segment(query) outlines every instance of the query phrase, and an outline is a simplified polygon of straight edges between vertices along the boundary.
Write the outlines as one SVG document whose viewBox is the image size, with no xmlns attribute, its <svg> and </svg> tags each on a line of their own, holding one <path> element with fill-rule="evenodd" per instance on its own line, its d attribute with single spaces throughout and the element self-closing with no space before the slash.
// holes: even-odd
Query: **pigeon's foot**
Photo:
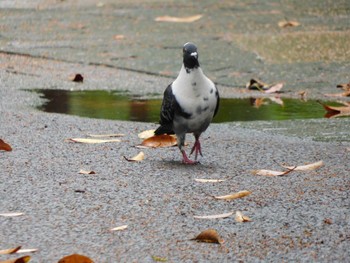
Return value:
<svg viewBox="0 0 350 263">
<path fill-rule="evenodd" d="M 195 155 L 195 160 L 197 160 L 198 154 L 198 153 L 202 156 L 203 156 L 201 150 L 201 145 L 199 139 L 196 139 L 193 147 L 191 151 L 190 156 L 194 151 Z"/>
<path fill-rule="evenodd" d="M 183 159 L 182 163 L 187 164 L 197 164 L 200 162 L 196 161 L 190 160 L 187 156 L 184 150 L 181 151 L 181 152 L 183 156 Z"/>
</svg>

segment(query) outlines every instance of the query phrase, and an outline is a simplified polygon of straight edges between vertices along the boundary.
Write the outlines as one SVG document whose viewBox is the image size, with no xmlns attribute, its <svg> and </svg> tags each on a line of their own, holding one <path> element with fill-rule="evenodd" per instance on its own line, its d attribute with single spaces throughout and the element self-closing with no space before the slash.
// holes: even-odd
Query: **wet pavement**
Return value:
<svg viewBox="0 0 350 263">
<path fill-rule="evenodd" d="M 300 98 L 300 91 L 306 91 L 306 99 L 329 100 L 324 94 L 341 92 L 335 85 L 350 82 L 350 2 L 346 0 L 328 1 L 208 1 L 193 2 L 179 1 L 55 1 L 6 1 L 0 1 L 0 103 L 0 137 L 12 145 L 13 152 L 0 152 L 1 194 L 0 212 L 16 211 L 25 212 L 23 217 L 1 219 L 0 249 L 19 246 L 39 248 L 32 256 L 32 262 L 56 262 L 63 256 L 74 253 L 84 254 L 99 262 L 154 262 L 158 257 L 169 262 L 274 262 L 287 261 L 346 262 L 350 257 L 349 180 L 350 118 L 276 121 L 254 121 L 213 124 L 203 136 L 203 157 L 200 165 L 189 167 L 181 165 L 178 149 L 145 149 L 146 159 L 140 163 L 127 163 L 123 156 L 131 157 L 140 151 L 134 146 L 139 144 L 138 132 L 156 127 L 154 123 L 102 120 L 42 112 L 35 109 L 44 102 L 32 89 L 97 90 L 122 91 L 147 98 L 159 96 L 177 74 L 181 63 L 181 47 L 187 40 L 198 44 L 201 64 L 205 73 L 217 83 L 222 97 L 231 98 L 269 97 L 257 91 L 247 91 L 244 86 L 253 77 L 268 83 L 284 82 L 280 98 Z M 325 166 L 319 170 L 306 173 L 296 172 L 284 177 L 270 178 L 253 176 L 251 169 L 281 169 L 280 164 L 303 164 L 323 159 Z M 83 137 L 92 133 L 125 133 L 125 137 L 120 144 L 87 145 L 68 143 L 66 138 Z M 252 223 L 238 224 L 234 219 L 204 220 L 193 219 L 194 215 L 216 214 L 241 210 L 253 219 Z M 206 228 L 216 228 L 225 241 L 223 246 L 187 241 Z M 244 190 L 252 190 L 252 196 L 231 202 L 213 200 L 212 196 Z M 156 17 L 168 15 L 182 17 L 202 14 L 198 21 L 191 23 L 155 22 Z M 227 179 L 224 183 L 199 184 L 194 178 Z M 299 26 L 282 28 L 278 24 L 282 20 L 297 21 Z M 84 74 L 84 83 L 75 83 L 70 80 L 71 74 Z M 127 224 L 128 230 L 110 233 L 109 228 Z M 78 175 L 79 169 L 93 169 L 97 175 Z M 349 101 L 349 97 L 335 97 L 334 100 Z M 194 140 L 188 135 L 189 144 Z M 1 256 L 0 261 L 10 257 Z"/>
</svg>

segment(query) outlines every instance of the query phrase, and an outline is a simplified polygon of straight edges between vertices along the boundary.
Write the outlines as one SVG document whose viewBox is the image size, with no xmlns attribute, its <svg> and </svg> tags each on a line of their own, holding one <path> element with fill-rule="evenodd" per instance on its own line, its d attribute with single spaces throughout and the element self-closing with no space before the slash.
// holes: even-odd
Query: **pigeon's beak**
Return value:
<svg viewBox="0 0 350 263">
<path fill-rule="evenodd" d="M 192 52 L 190 55 L 190 56 L 195 58 L 198 59 L 198 53 L 196 52 Z"/>
</svg>

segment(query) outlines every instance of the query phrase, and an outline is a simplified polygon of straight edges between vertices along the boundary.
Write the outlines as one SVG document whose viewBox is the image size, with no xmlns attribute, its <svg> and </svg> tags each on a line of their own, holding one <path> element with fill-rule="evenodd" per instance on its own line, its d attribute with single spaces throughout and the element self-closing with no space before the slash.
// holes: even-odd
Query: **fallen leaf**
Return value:
<svg viewBox="0 0 350 263">
<path fill-rule="evenodd" d="M 277 104 L 283 106 L 284 104 L 283 100 L 281 98 L 277 97 L 269 97 L 268 99 Z"/>
<path fill-rule="evenodd" d="M 8 151 L 12 151 L 12 149 L 10 145 L 5 142 L 1 139 L 0 140 L 0 150 Z"/>
<path fill-rule="evenodd" d="M 335 87 L 343 89 L 345 91 L 350 91 L 350 81 L 349 83 L 345 83 L 339 84 Z"/>
<path fill-rule="evenodd" d="M 8 213 L 0 213 L 0 216 L 7 217 L 15 217 L 19 216 L 24 215 L 24 213 L 18 212 L 10 212 Z"/>
<path fill-rule="evenodd" d="M 282 166 L 284 167 L 291 170 L 300 171 L 308 171 L 317 169 L 324 165 L 323 161 L 322 160 L 314 163 L 313 163 L 305 165 L 297 166 Z"/>
<path fill-rule="evenodd" d="M 96 174 L 95 171 L 89 170 L 84 170 L 82 169 L 77 173 L 82 174 L 88 175 L 91 174 Z"/>
<path fill-rule="evenodd" d="M 0 250 L 0 255 L 12 254 L 17 252 L 17 251 L 21 249 L 21 246 L 17 246 L 19 247 L 13 248 L 8 249 Z"/>
<path fill-rule="evenodd" d="M 120 226 L 110 229 L 110 231 L 119 231 L 127 229 L 128 225 L 123 225 L 121 226 Z"/>
<path fill-rule="evenodd" d="M 32 253 L 37 251 L 39 250 L 34 248 L 31 248 L 27 249 L 20 249 L 17 251 L 16 252 L 17 254 L 22 253 Z"/>
<path fill-rule="evenodd" d="M 118 34 L 116 36 L 115 34 L 113 38 L 116 40 L 122 40 L 126 38 L 124 35 Z"/>
<path fill-rule="evenodd" d="M 279 83 L 275 84 L 271 86 L 269 86 L 269 88 L 264 90 L 265 93 L 274 93 L 278 92 L 282 89 L 284 84 L 282 83 Z"/>
<path fill-rule="evenodd" d="M 239 191 L 239 192 L 228 195 L 220 196 L 215 196 L 216 199 L 229 200 L 231 200 L 244 197 L 251 194 L 251 192 L 246 190 L 242 190 L 244 191 Z"/>
<path fill-rule="evenodd" d="M 214 229 L 208 229 L 203 231 L 202 231 L 199 235 L 192 239 L 190 240 L 194 240 L 199 242 L 214 243 L 221 244 L 224 242 L 220 237 L 216 230 Z"/>
<path fill-rule="evenodd" d="M 233 215 L 233 212 L 230 212 L 226 213 L 213 215 L 199 216 L 194 216 L 194 218 L 201 219 L 217 219 L 231 217 L 229 216 Z"/>
<path fill-rule="evenodd" d="M 71 138 L 67 140 L 75 142 L 77 143 L 81 143 L 94 144 L 100 143 L 117 142 L 121 142 L 121 140 L 119 139 L 98 139 L 82 138 Z"/>
<path fill-rule="evenodd" d="M 246 85 L 246 88 L 252 90 L 257 90 L 261 91 L 268 88 L 269 86 L 269 85 L 259 80 L 255 79 L 251 79 Z"/>
<path fill-rule="evenodd" d="M 124 156 L 125 159 L 130 162 L 138 162 L 144 160 L 145 156 L 143 152 L 138 153 L 136 156 L 135 156 L 131 158 L 128 158 Z"/>
<path fill-rule="evenodd" d="M 164 257 L 152 256 L 152 259 L 157 262 L 167 262 L 168 260 L 168 259 Z"/>
<path fill-rule="evenodd" d="M 254 170 L 251 172 L 255 175 L 268 176 L 282 176 L 287 174 L 291 172 L 292 170 L 292 169 L 285 171 L 279 171 L 269 170 L 261 169 L 259 170 Z"/>
<path fill-rule="evenodd" d="M 115 137 L 122 137 L 126 135 L 124 134 L 116 133 L 118 134 L 90 134 L 87 136 L 91 137 L 98 138 Z"/>
<path fill-rule="evenodd" d="M 203 15 L 199 14 L 197 15 L 185 17 L 181 17 L 165 16 L 156 17 L 155 20 L 157 22 L 167 22 L 184 23 L 191 23 L 196 21 L 200 19 Z"/>
<path fill-rule="evenodd" d="M 328 97 L 349 97 L 350 95 L 350 90 L 340 93 L 326 94 L 323 94 Z"/>
<path fill-rule="evenodd" d="M 331 219 L 327 218 L 325 218 L 323 222 L 326 224 L 332 224 L 333 223 Z"/>
<path fill-rule="evenodd" d="M 249 217 L 242 214 L 242 212 L 238 211 L 237 210 L 235 217 L 236 222 L 248 222 L 252 221 Z"/>
<path fill-rule="evenodd" d="M 324 116 L 327 118 L 337 117 L 344 116 L 350 116 L 350 103 L 342 102 L 345 106 L 331 106 L 324 104 L 319 101 L 318 102 L 327 110 L 327 114 Z"/>
<path fill-rule="evenodd" d="M 83 255 L 76 254 L 72 254 L 72 255 L 67 256 L 59 260 L 58 263 L 94 263 L 91 259 Z"/>
<path fill-rule="evenodd" d="M 171 135 L 167 135 L 165 134 L 163 135 L 156 135 L 146 139 L 140 144 L 143 146 L 152 148 L 165 147 L 171 147 L 177 145 L 177 141 L 175 136 Z"/>
<path fill-rule="evenodd" d="M 74 82 L 83 82 L 84 78 L 81 74 L 76 74 L 72 76 L 69 78 L 69 79 Z"/>
<path fill-rule="evenodd" d="M 296 27 L 300 25 L 300 23 L 296 21 L 290 20 L 283 20 L 285 21 L 280 21 L 278 22 L 278 26 L 282 28 L 291 27 Z"/>
<path fill-rule="evenodd" d="M 140 139 L 146 139 L 156 135 L 154 134 L 155 130 L 146 130 L 144 131 L 139 133 L 138 136 Z"/>
<path fill-rule="evenodd" d="M 198 182 L 205 183 L 214 183 L 226 181 L 225 179 L 207 179 L 195 178 L 194 180 Z"/>
<path fill-rule="evenodd" d="M 29 256 L 25 256 L 15 259 L 11 259 L 3 261 L 0 262 L 1 263 L 25 263 L 29 262 L 31 257 Z"/>
</svg>

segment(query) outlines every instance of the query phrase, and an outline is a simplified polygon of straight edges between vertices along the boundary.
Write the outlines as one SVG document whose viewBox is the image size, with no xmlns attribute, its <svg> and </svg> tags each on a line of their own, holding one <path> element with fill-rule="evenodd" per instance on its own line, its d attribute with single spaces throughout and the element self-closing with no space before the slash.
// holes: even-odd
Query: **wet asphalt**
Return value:
<svg viewBox="0 0 350 263">
<path fill-rule="evenodd" d="M 32 256 L 31 262 L 56 262 L 64 256 L 75 253 L 83 254 L 98 262 L 244 262 L 347 262 L 350 257 L 350 194 L 349 163 L 350 145 L 349 118 L 273 121 L 260 121 L 213 124 L 202 136 L 203 156 L 200 165 L 186 166 L 181 164 L 181 156 L 177 148 L 141 149 L 135 147 L 142 141 L 136 135 L 143 130 L 156 128 L 157 124 L 95 119 L 41 112 L 34 108 L 44 102 L 30 89 L 96 90 L 124 90 L 143 96 L 160 94 L 176 75 L 181 63 L 181 45 L 190 40 L 198 45 L 202 68 L 218 85 L 222 97 L 266 96 L 256 92 L 248 92 L 244 87 L 250 78 L 258 78 L 268 83 L 285 82 L 282 97 L 299 98 L 299 91 L 307 91 L 307 99 L 325 99 L 325 93 L 339 93 L 336 84 L 349 82 L 350 6 L 348 1 L 231 1 L 211 2 L 99 1 L 1 1 L 0 65 L 0 137 L 12 146 L 13 152 L 0 152 L 0 212 L 24 212 L 22 216 L 10 218 L 0 217 L 0 249 L 19 246 L 38 249 Z M 283 177 L 265 177 L 252 174 L 252 170 L 261 169 L 281 170 L 281 164 L 298 165 L 315 162 L 323 159 L 324 166 L 314 171 L 302 172 L 294 171 Z M 107 133 L 124 133 L 120 143 L 92 144 L 76 144 L 66 139 Z M 189 240 L 207 228 L 215 228 L 225 242 L 221 245 L 195 242 Z M 214 215 L 238 210 L 250 217 L 253 222 L 237 223 L 234 216 L 223 219 L 194 219 L 195 215 Z M 192 23 L 163 23 L 153 21 L 158 16 L 170 15 L 182 17 L 203 14 L 202 19 Z M 213 196 L 228 194 L 248 189 L 252 195 L 232 201 L 216 200 Z M 299 21 L 300 27 L 279 28 L 278 22 L 285 19 Z M 132 157 L 142 150 L 146 158 L 140 163 L 127 162 L 124 157 Z M 85 76 L 84 83 L 73 83 L 68 77 L 79 72 Z M 226 179 L 219 183 L 199 183 L 195 178 Z M 128 229 L 113 232 L 109 229 L 128 224 Z M 93 170 L 96 174 L 86 175 L 78 173 L 80 169 Z M 187 135 L 188 143 L 193 144 L 193 136 Z M 0 256 L 1 261 L 15 256 Z M 350 101 L 344 97 L 335 100 Z"/>
</svg>

